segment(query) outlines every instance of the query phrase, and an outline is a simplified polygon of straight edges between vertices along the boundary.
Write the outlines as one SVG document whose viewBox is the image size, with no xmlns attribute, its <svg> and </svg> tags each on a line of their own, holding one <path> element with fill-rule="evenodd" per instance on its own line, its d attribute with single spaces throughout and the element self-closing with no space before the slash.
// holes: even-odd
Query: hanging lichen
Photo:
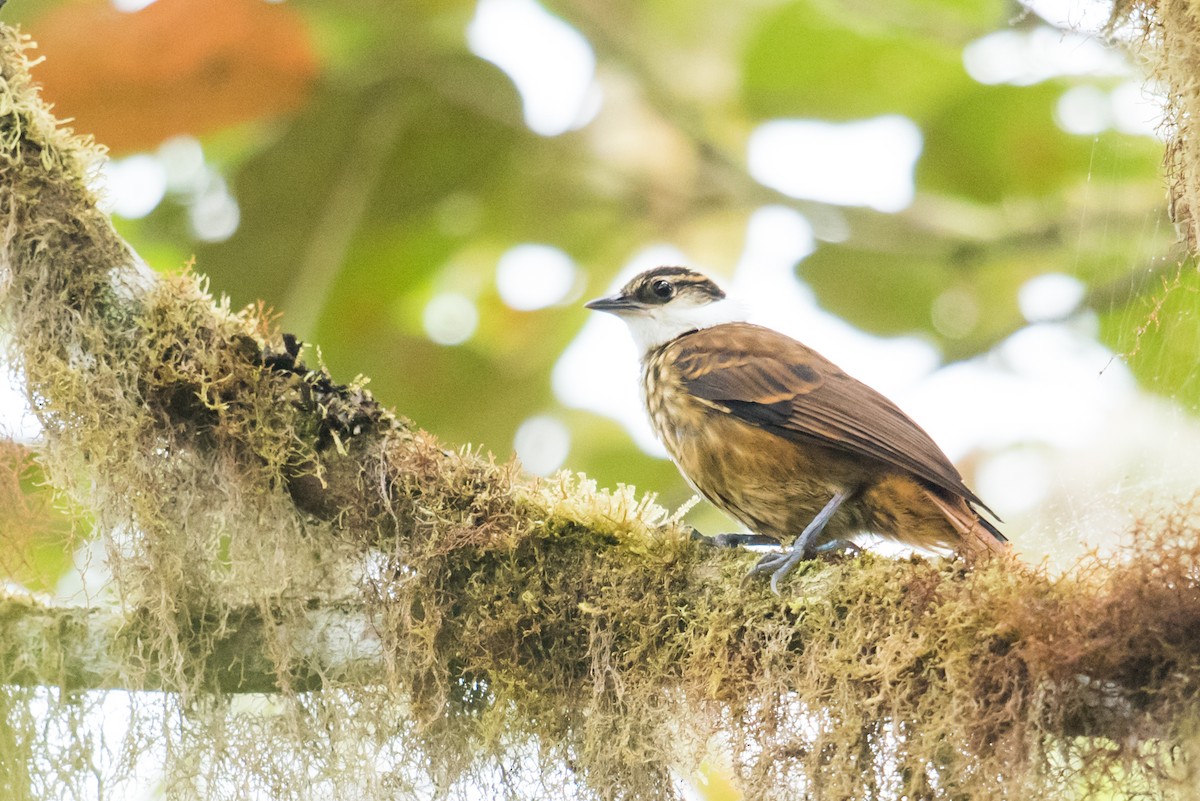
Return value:
<svg viewBox="0 0 1200 801">
<path fill-rule="evenodd" d="M 1147 63 L 1151 74 L 1164 93 L 1164 116 L 1161 131 L 1167 141 L 1164 158 L 1171 215 L 1190 251 L 1195 253 L 1200 243 L 1200 137 L 1196 136 L 1195 122 L 1200 116 L 1200 85 L 1195 78 L 1200 72 L 1200 6 L 1188 0 L 1115 0 L 1109 26 L 1110 32 L 1129 40 Z"/>
</svg>

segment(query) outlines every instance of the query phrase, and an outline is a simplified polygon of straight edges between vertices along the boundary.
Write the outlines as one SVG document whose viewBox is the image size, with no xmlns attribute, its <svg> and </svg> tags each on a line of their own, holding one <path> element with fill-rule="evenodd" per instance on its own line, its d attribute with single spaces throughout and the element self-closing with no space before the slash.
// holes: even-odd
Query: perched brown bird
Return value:
<svg viewBox="0 0 1200 801">
<path fill-rule="evenodd" d="M 1006 538 L 975 509 L 990 511 L 965 484 L 955 467 L 924 430 L 884 396 L 841 371 L 837 366 L 799 342 L 773 330 L 741 321 L 740 311 L 711 279 L 685 267 L 659 267 L 634 277 L 615 295 L 588 302 L 586 308 L 613 313 L 625 321 L 642 352 L 642 396 L 654 429 L 685 478 L 702 495 L 755 532 L 780 540 L 795 536 L 791 550 L 766 556 L 751 573 L 772 572 L 771 588 L 799 562 L 825 550 L 847 546 L 854 535 L 869 533 L 922 549 L 957 550 L 969 558 L 1007 550 Z"/>
</svg>

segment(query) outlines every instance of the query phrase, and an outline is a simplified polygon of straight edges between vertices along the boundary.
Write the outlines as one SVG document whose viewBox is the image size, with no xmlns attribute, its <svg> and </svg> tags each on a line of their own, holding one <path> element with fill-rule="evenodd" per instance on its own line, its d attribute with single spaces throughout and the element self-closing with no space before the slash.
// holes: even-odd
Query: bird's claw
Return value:
<svg viewBox="0 0 1200 801">
<path fill-rule="evenodd" d="M 747 574 L 747 577 L 773 572 L 793 555 L 794 550 L 790 549 L 777 553 L 770 553 L 763 556 Z"/>
<path fill-rule="evenodd" d="M 833 540 L 814 548 L 807 554 L 803 548 L 793 548 L 781 553 L 766 554 L 748 573 L 747 577 L 771 572 L 770 586 L 773 594 L 780 595 L 779 584 L 780 580 L 793 570 L 799 562 L 819 558 L 831 560 L 846 557 L 852 557 L 861 554 L 863 549 L 850 540 Z"/>
</svg>

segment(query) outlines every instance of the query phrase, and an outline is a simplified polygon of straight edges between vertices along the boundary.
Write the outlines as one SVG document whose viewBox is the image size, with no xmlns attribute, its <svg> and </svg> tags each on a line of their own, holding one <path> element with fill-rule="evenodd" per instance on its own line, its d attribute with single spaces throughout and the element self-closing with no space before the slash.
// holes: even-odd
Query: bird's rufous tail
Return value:
<svg viewBox="0 0 1200 801">
<path fill-rule="evenodd" d="M 934 490 L 926 489 L 926 494 L 929 499 L 944 515 L 958 533 L 960 539 L 955 549 L 970 561 L 990 555 L 1002 554 L 1007 555 L 1012 552 L 1006 537 L 991 523 L 980 515 L 962 498 L 947 499 Z"/>
</svg>

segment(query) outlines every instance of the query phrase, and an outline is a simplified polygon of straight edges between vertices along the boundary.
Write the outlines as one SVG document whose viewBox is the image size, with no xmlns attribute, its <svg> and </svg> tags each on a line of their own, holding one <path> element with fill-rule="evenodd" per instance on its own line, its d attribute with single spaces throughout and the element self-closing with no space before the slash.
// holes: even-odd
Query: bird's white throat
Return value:
<svg viewBox="0 0 1200 801">
<path fill-rule="evenodd" d="M 726 323 L 746 321 L 746 314 L 741 304 L 727 297 L 718 301 L 699 304 L 689 303 L 681 298 L 666 305 L 640 309 L 619 315 L 627 325 L 639 351 L 643 355 L 685 333 Z"/>
</svg>

